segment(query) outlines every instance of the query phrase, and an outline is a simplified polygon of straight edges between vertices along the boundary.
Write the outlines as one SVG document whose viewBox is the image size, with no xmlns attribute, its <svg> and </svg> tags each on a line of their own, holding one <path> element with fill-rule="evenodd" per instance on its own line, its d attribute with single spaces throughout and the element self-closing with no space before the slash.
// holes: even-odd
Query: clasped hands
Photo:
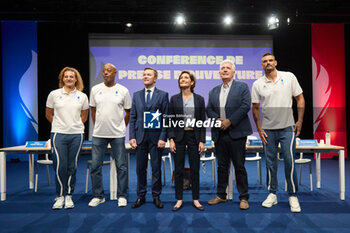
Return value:
<svg viewBox="0 0 350 233">
<path fill-rule="evenodd" d="M 175 154 L 176 154 L 176 147 L 175 142 L 171 137 L 169 145 L 171 151 Z M 205 147 L 203 142 L 199 142 L 198 149 L 198 154 L 201 154 L 203 152 Z"/>
<path fill-rule="evenodd" d="M 136 139 L 130 139 L 129 143 L 132 148 L 135 149 L 137 148 L 137 143 Z M 160 149 L 164 148 L 166 143 L 166 142 L 162 140 L 158 140 L 157 148 L 158 147 Z"/>
<path fill-rule="evenodd" d="M 231 121 L 229 119 L 225 118 L 217 118 L 217 121 L 221 121 L 221 125 L 220 128 L 221 130 L 225 130 L 229 128 L 231 125 Z"/>
</svg>

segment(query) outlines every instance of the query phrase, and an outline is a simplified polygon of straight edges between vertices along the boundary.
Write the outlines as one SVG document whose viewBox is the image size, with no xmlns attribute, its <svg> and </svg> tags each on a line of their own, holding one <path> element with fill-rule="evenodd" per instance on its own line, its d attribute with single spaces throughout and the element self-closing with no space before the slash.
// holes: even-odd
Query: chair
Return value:
<svg viewBox="0 0 350 233">
<path fill-rule="evenodd" d="M 148 154 L 148 163 L 147 168 L 149 177 L 151 180 L 152 175 L 151 177 L 151 171 L 150 170 L 151 166 L 150 159 L 151 161 L 151 156 L 149 152 Z"/>
<path fill-rule="evenodd" d="M 281 158 L 281 157 L 279 152 L 277 152 L 277 159 L 278 161 L 282 161 L 285 159 Z M 285 191 L 287 191 L 287 182 L 285 178 Z M 279 148 L 281 148 L 281 144 L 279 142 L 278 147 Z"/>
<path fill-rule="evenodd" d="M 227 199 L 232 200 L 233 192 L 233 181 L 235 180 L 235 176 L 234 167 L 231 162 L 230 164 L 229 175 L 227 189 L 226 187 Z M 261 169 L 262 159 L 258 152 L 256 152 L 256 155 L 251 157 L 246 157 L 245 161 L 246 160 L 248 162 L 252 162 L 256 161 L 257 163 L 257 180 L 262 186 L 262 173 Z M 249 145 L 249 139 L 255 140 L 258 137 L 251 135 L 250 134 L 247 138 L 247 145 Z"/>
<path fill-rule="evenodd" d="M 285 159 L 281 158 L 279 151 L 277 154 L 277 159 L 278 161 L 282 161 Z M 285 178 L 285 191 L 287 191 L 287 182 Z M 280 148 L 281 147 L 280 142 L 278 146 Z"/>
<path fill-rule="evenodd" d="M 45 154 L 45 159 L 43 159 L 37 160 L 36 165 L 35 183 L 35 186 L 34 191 L 37 192 L 38 175 L 39 164 L 46 165 L 46 169 L 48 181 L 48 185 L 50 185 L 50 180 L 49 165 L 52 165 L 53 163 L 53 161 L 49 159 L 49 155 L 47 154 Z"/>
<path fill-rule="evenodd" d="M 295 160 L 295 164 L 299 164 L 300 165 L 299 170 L 299 184 L 301 184 L 302 169 L 302 165 L 308 163 L 309 165 L 309 169 L 310 175 L 309 173 L 310 183 L 310 191 L 313 191 L 312 174 L 312 166 L 311 164 L 312 160 L 307 158 L 303 158 L 303 153 L 300 153 L 300 157 L 299 158 Z M 300 138 L 295 139 L 297 140 L 297 145 Z"/>
<path fill-rule="evenodd" d="M 163 155 L 162 157 L 163 167 L 164 185 L 166 184 L 166 173 L 165 160 L 168 159 L 169 159 L 170 171 L 170 176 L 172 181 L 173 177 L 173 173 L 172 160 L 172 156 L 170 150 L 167 155 Z"/>
<path fill-rule="evenodd" d="M 299 170 L 299 184 L 301 184 L 302 169 L 302 165 L 307 163 L 309 164 L 310 178 L 310 191 L 313 191 L 312 174 L 312 167 L 311 162 L 312 160 L 307 158 L 303 158 L 303 153 L 298 153 L 300 154 L 299 158 L 294 160 L 294 163 L 300 165 Z M 287 191 L 287 183 L 285 179 L 285 191 Z M 284 161 L 280 157 L 278 152 L 278 160 Z M 297 138 L 296 141 L 297 145 L 300 139 L 301 138 Z"/>
<path fill-rule="evenodd" d="M 248 162 L 257 162 L 257 182 L 259 182 L 261 186 L 262 184 L 262 158 L 259 153 L 260 152 L 256 152 L 255 156 L 247 157 L 247 155 L 245 160 Z M 256 136 L 250 135 L 247 138 L 247 146 L 250 144 L 249 140 L 257 140 L 258 138 Z M 232 180 L 235 180 L 235 174 L 236 173 L 232 172 Z M 234 168 L 233 169 L 234 171 Z"/>
<path fill-rule="evenodd" d="M 309 173 L 310 179 L 310 191 L 313 191 L 312 174 L 312 167 L 311 162 L 312 160 L 307 158 L 303 158 L 303 153 L 300 153 L 300 157 L 299 158 L 295 160 L 295 164 L 299 164 L 300 165 L 299 170 L 299 184 L 301 184 L 302 169 L 302 165 L 307 163 L 309 164 L 309 168 L 310 174 Z"/>
<path fill-rule="evenodd" d="M 165 160 L 168 159 L 169 159 L 170 171 L 170 176 L 172 181 L 173 177 L 173 173 L 172 158 L 171 151 L 169 151 L 168 154 L 164 155 L 162 155 L 163 171 L 163 175 L 164 183 L 163 185 L 167 184 L 166 183 L 166 171 Z M 151 168 L 150 162 L 151 156 L 148 152 L 148 173 L 150 180 L 151 178 L 151 173 L 150 166 Z M 165 148 L 169 148 L 169 141 L 167 141 L 165 147 Z"/>
<path fill-rule="evenodd" d="M 206 156 L 208 150 L 205 148 L 200 157 L 200 161 L 203 163 L 207 161 L 212 161 L 212 177 L 214 184 L 215 187 L 216 185 L 216 157 L 213 150 L 211 152 L 209 157 Z M 206 141 L 205 146 L 213 146 L 214 149 L 214 143 L 211 139 L 211 136 L 206 136 Z"/>
<path fill-rule="evenodd" d="M 89 192 L 88 191 L 89 174 L 90 172 L 90 165 L 92 164 L 92 160 L 88 160 L 87 163 L 86 176 L 86 180 L 85 193 Z M 102 163 L 103 166 L 108 165 L 112 162 L 110 161 L 103 161 L 103 165 Z"/>
<path fill-rule="evenodd" d="M 246 161 L 248 162 L 252 162 L 256 161 L 257 163 L 257 182 L 259 182 L 261 186 L 262 184 L 262 167 L 261 169 L 262 160 L 261 155 L 260 157 L 259 152 L 256 152 L 256 155 L 251 157 L 246 157 Z M 252 135 L 251 135 L 247 137 L 247 145 L 249 145 L 249 140 L 252 139 L 257 139 L 257 137 Z"/>
</svg>

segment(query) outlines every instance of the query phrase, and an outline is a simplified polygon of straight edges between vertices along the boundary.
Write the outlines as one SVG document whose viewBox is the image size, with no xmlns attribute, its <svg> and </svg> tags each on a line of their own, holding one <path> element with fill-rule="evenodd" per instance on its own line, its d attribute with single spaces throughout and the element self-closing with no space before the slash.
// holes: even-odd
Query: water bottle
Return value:
<svg viewBox="0 0 350 233">
<path fill-rule="evenodd" d="M 201 161 L 202 168 L 204 175 L 206 172 L 206 165 L 204 161 Z"/>
<path fill-rule="evenodd" d="M 206 172 L 206 166 L 205 161 L 201 161 L 201 164 L 204 175 Z M 203 158 L 205 158 L 205 152 L 201 153 L 200 157 Z"/>
<path fill-rule="evenodd" d="M 325 137 L 326 146 L 327 145 L 331 145 L 331 136 L 329 131 L 327 131 Z"/>
</svg>

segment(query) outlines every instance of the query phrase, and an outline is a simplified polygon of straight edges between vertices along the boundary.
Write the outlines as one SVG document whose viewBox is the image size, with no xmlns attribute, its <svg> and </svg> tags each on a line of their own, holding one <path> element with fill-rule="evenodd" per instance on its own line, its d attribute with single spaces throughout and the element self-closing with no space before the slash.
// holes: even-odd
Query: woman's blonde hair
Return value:
<svg viewBox="0 0 350 233">
<path fill-rule="evenodd" d="M 77 80 L 77 82 L 75 84 L 76 89 L 80 91 L 82 91 L 84 88 L 84 86 L 82 78 L 79 72 L 74 68 L 70 67 L 66 67 L 61 70 L 61 71 L 58 78 L 59 80 L 59 86 L 61 89 L 64 85 L 63 78 L 66 71 L 70 71 L 74 73 Z"/>
</svg>

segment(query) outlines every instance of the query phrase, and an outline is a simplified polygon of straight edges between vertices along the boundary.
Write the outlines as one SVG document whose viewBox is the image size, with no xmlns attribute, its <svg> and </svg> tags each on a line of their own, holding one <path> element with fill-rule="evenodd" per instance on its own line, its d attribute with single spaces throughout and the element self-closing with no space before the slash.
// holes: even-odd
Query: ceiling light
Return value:
<svg viewBox="0 0 350 233">
<path fill-rule="evenodd" d="M 233 20 L 232 16 L 228 15 L 224 17 L 226 18 L 223 19 L 223 23 L 226 25 L 231 25 L 233 21 Z"/>
<path fill-rule="evenodd" d="M 184 18 L 183 14 L 180 14 L 176 16 L 175 20 L 175 24 L 179 25 L 183 25 L 186 24 L 185 20 L 185 16 Z"/>
<path fill-rule="evenodd" d="M 268 23 L 267 26 L 268 24 L 268 29 L 271 30 L 275 29 L 279 27 L 279 20 L 276 16 L 272 16 L 268 19 Z"/>
</svg>

